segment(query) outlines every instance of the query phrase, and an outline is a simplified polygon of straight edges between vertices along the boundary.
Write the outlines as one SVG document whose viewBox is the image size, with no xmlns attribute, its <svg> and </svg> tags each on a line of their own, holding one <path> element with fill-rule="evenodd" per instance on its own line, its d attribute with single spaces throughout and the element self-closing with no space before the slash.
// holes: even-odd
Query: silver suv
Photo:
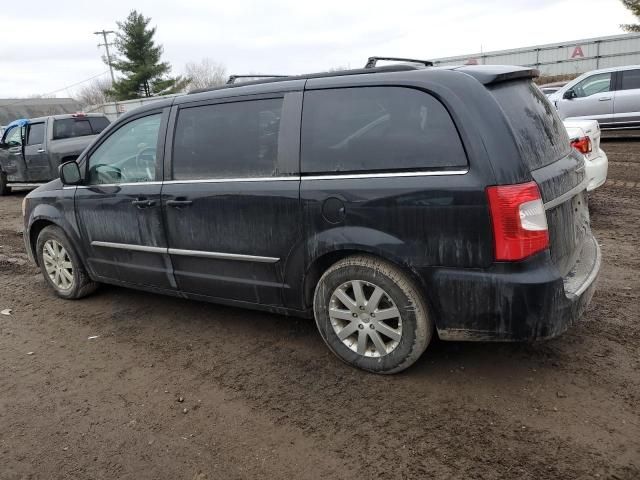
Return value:
<svg viewBox="0 0 640 480">
<path fill-rule="evenodd" d="M 585 73 L 567 84 L 556 92 L 549 96 L 549 100 L 554 103 L 562 119 L 593 119 L 598 121 L 602 129 L 613 129 L 640 128 L 640 65 L 634 65 L 596 70 Z"/>
</svg>

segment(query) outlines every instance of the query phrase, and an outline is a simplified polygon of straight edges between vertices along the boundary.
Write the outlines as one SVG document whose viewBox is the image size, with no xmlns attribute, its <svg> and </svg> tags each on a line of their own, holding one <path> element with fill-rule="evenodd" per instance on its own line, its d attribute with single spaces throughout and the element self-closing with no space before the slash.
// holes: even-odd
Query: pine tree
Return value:
<svg viewBox="0 0 640 480">
<path fill-rule="evenodd" d="M 180 77 L 172 78 L 168 76 L 171 70 L 170 63 L 160 61 L 164 49 L 153 41 L 157 27 L 149 28 L 150 18 L 146 18 L 135 10 L 132 10 L 124 22 L 117 22 L 119 30 L 115 43 L 118 55 L 112 62 L 113 68 L 122 73 L 124 77 L 117 80 L 109 93 L 118 100 L 125 100 L 179 92 L 185 88 L 188 82 Z"/>
<path fill-rule="evenodd" d="M 631 12 L 636 18 L 640 18 L 640 0 L 621 0 L 624 6 L 631 11 Z M 619 26 L 624 30 L 628 32 L 640 32 L 640 24 L 624 24 Z"/>
</svg>

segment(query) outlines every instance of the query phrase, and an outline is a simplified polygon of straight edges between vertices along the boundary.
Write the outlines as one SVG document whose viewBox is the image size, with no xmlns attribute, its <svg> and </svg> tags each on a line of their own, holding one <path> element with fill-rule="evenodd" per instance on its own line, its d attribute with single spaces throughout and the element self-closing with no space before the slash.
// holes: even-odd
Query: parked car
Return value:
<svg viewBox="0 0 640 480">
<path fill-rule="evenodd" d="M 484 66 L 429 68 L 406 64 L 243 83 L 156 102 L 120 117 L 75 161 L 60 166 L 61 178 L 30 192 L 24 202 L 25 244 L 28 254 L 40 266 L 47 284 L 62 298 L 77 299 L 90 293 L 102 282 L 184 297 L 313 318 L 325 343 L 343 361 L 371 372 L 392 373 L 405 369 L 419 358 L 436 332 L 442 340 L 526 340 L 556 337 L 577 321 L 591 299 L 600 265 L 600 249 L 590 230 L 583 156 L 570 146 L 565 127 L 532 80 L 538 71 L 520 67 Z"/>
<path fill-rule="evenodd" d="M 28 119 L 20 119 L 9 124 L 0 139 L 0 196 L 9 193 L 12 186 L 47 182 L 58 177 L 59 164 L 76 158 L 110 122 L 103 114 L 86 114 L 78 113 Z"/>
<path fill-rule="evenodd" d="M 598 121 L 601 129 L 633 129 L 640 128 L 640 65 L 617 67 L 597 70 L 585 73 L 567 84 L 548 98 L 554 103 L 562 119 L 593 119 Z"/>
<path fill-rule="evenodd" d="M 567 82 L 563 81 L 561 82 L 555 82 L 547 84 L 541 85 L 539 87 L 544 94 L 548 96 L 552 94 L 557 92 L 560 88 L 564 86 Z"/>
<path fill-rule="evenodd" d="M 608 165 L 608 159 L 606 153 L 601 148 L 600 142 L 601 134 L 598 122 L 594 120 L 564 120 L 564 124 L 570 139 L 571 146 L 584 155 L 586 168 L 586 176 L 588 180 L 587 191 L 591 191 L 605 183 L 607 177 Z"/>
</svg>

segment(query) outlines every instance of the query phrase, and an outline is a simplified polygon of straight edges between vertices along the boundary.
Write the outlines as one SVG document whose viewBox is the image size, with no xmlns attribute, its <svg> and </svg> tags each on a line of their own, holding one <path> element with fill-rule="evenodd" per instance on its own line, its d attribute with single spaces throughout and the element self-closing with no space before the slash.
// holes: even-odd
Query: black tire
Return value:
<svg viewBox="0 0 640 480">
<path fill-rule="evenodd" d="M 374 373 L 389 374 L 400 372 L 414 363 L 426 349 L 433 335 L 434 323 L 429 315 L 426 303 L 420 290 L 409 276 L 395 265 L 372 256 L 358 255 L 341 260 L 328 269 L 319 280 L 314 296 L 314 312 L 316 323 L 322 337 L 332 352 L 348 364 Z M 357 298 L 354 281 L 362 293 L 359 297 L 367 300 L 364 307 L 355 301 L 348 306 L 336 296 L 339 287 L 352 301 Z M 399 313 L 399 320 L 381 320 L 396 323 L 381 325 L 379 319 L 392 310 Z M 382 290 L 382 300 L 372 300 L 377 286 Z M 359 339 L 364 336 L 365 354 L 360 353 Z M 353 334 L 342 340 L 338 337 L 338 330 L 343 335 L 353 330 Z M 348 314 L 354 318 L 336 318 L 337 313 L 342 317 Z M 394 338 L 385 336 L 385 332 L 393 333 Z M 373 341 L 373 335 L 377 336 L 378 344 Z M 379 318 L 373 318 L 376 312 Z M 384 351 L 379 345 L 385 346 Z"/>
<path fill-rule="evenodd" d="M 53 225 L 44 228 L 40 233 L 37 240 L 36 249 L 36 254 L 38 258 L 38 263 L 48 286 L 60 297 L 66 299 L 78 299 L 86 296 L 94 292 L 98 285 L 90 279 L 78 254 L 62 229 Z M 47 271 L 47 267 L 45 261 L 45 249 L 48 241 L 56 242 L 64 248 L 72 267 L 71 275 L 72 279 L 68 288 L 62 288 L 56 284 Z"/>
<path fill-rule="evenodd" d="M 7 180 L 6 173 L 4 172 L 0 172 L 0 196 L 2 196 L 10 194 L 12 190 L 10 189 L 12 188 L 7 185 Z"/>
</svg>

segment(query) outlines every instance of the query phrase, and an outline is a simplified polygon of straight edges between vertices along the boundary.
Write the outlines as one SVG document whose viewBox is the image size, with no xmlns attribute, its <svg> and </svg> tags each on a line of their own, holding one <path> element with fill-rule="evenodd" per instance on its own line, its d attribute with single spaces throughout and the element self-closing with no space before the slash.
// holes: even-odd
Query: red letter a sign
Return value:
<svg viewBox="0 0 640 480">
<path fill-rule="evenodd" d="M 577 57 L 579 57 L 584 58 L 584 54 L 582 49 L 581 46 L 576 46 L 574 49 L 572 54 L 570 58 L 573 59 Z"/>
</svg>

